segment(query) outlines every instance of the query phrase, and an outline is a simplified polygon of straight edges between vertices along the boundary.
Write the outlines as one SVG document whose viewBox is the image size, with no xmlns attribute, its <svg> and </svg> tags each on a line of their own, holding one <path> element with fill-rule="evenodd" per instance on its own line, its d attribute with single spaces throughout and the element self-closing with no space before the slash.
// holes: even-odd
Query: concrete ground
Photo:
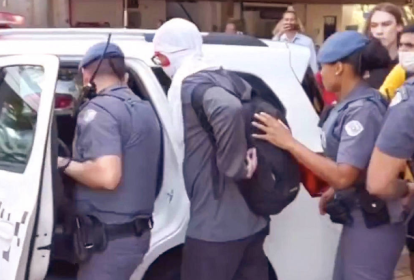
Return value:
<svg viewBox="0 0 414 280">
<path fill-rule="evenodd" d="M 411 275 L 409 264 L 409 257 L 407 252 L 404 252 L 398 265 L 397 269 L 395 273 L 395 280 L 413 280 L 413 278 Z"/>
</svg>

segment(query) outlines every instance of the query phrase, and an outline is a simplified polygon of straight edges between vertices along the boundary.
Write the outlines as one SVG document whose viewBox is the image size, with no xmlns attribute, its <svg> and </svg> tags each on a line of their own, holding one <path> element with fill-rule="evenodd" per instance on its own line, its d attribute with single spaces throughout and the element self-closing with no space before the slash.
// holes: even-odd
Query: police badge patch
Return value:
<svg viewBox="0 0 414 280">
<path fill-rule="evenodd" d="M 349 136 L 354 137 L 360 134 L 364 129 L 364 128 L 360 122 L 356 120 L 353 120 L 349 122 L 345 125 L 345 128 L 346 132 Z"/>
<path fill-rule="evenodd" d="M 97 112 L 96 111 L 92 109 L 88 109 L 84 114 L 83 116 L 83 120 L 85 123 L 89 123 L 89 122 L 93 121 L 96 116 Z"/>
<path fill-rule="evenodd" d="M 398 104 L 402 101 L 402 95 L 400 91 L 397 91 L 396 95 L 394 97 L 391 101 L 390 105 L 388 106 L 390 107 L 394 106 Z"/>
</svg>

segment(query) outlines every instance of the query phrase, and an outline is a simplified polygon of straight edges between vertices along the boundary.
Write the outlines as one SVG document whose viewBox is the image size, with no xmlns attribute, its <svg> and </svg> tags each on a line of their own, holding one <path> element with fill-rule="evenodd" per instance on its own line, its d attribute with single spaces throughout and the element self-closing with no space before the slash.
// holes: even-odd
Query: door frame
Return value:
<svg viewBox="0 0 414 280">
<path fill-rule="evenodd" d="M 0 279 L 14 279 L 18 280 L 28 278 L 32 253 L 34 249 L 35 241 L 43 237 L 37 236 L 37 224 L 39 211 L 45 161 L 47 144 L 49 139 L 50 125 L 54 107 L 54 94 L 59 66 L 59 60 L 56 56 L 48 55 L 17 55 L 15 56 L 6 56 L 0 58 L 0 68 L 25 65 L 42 66 L 44 72 L 43 77 L 43 81 L 38 84 L 41 88 L 41 98 L 37 109 L 36 130 L 30 152 L 25 169 L 22 173 L 0 170 L 0 176 L 3 180 L 0 183 L 0 198 L 2 202 L 1 211 L 7 215 L 1 215 L 0 220 L 3 225 L 8 224 L 13 230 L 12 234 L 9 239 L 3 239 L 3 251 L 0 256 L 0 270 L 2 271 Z M 42 267 L 41 274 L 46 274 L 47 267 Z M 53 212 L 50 212 L 51 217 L 50 221 L 53 221 Z"/>
</svg>

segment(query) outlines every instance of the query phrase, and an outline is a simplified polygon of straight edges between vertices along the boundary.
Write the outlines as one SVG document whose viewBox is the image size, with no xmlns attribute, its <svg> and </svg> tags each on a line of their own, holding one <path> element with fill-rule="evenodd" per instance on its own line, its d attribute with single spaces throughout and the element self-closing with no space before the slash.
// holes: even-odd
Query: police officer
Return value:
<svg viewBox="0 0 414 280">
<path fill-rule="evenodd" d="M 398 199 L 405 198 L 405 202 L 409 203 L 414 193 L 414 185 L 398 179 L 400 172 L 404 171 L 408 160 L 414 159 L 414 51 L 414 25 L 404 27 L 400 40 L 399 53 L 400 64 L 407 73 L 408 78 L 403 86 L 398 89 L 395 96 L 390 103 L 387 116 L 380 134 L 377 140 L 368 171 L 368 190 L 373 194 L 386 199 Z M 414 217 L 408 222 L 407 246 L 411 254 L 411 266 L 413 272 L 414 270 Z"/>
<path fill-rule="evenodd" d="M 258 121 L 253 124 L 265 133 L 254 137 L 263 139 L 290 152 L 300 162 L 332 186 L 322 197 L 320 203 L 320 210 L 323 215 L 326 211 L 333 221 L 344 225 L 338 249 L 333 280 L 393 280 L 393 273 L 404 244 L 404 225 L 400 222 L 392 222 L 385 202 L 369 195 L 365 187 L 365 174 L 375 142 L 380 130 L 386 108 L 377 90 L 369 87 L 363 80 L 362 76 L 375 62 L 379 53 L 373 53 L 369 51 L 377 41 L 370 41 L 362 34 L 352 31 L 345 31 L 331 36 L 321 48 L 319 58 L 322 68 L 321 72 L 324 84 L 327 90 L 337 93 L 339 102 L 330 113 L 323 125 L 322 144 L 326 157 L 317 154 L 300 144 L 280 122 L 263 113 L 256 116 Z"/>
<path fill-rule="evenodd" d="M 110 43 L 99 43 L 89 49 L 80 64 L 85 88 L 89 91 L 89 100 L 81 106 L 77 121 L 73 160 L 59 157 L 59 165 L 64 172 L 78 182 L 76 189 L 76 219 L 75 242 L 75 246 L 80 263 L 77 280 L 99 279 L 104 280 L 127 280 L 141 262 L 149 247 L 151 222 L 151 217 L 156 194 L 157 168 L 160 155 L 161 136 L 160 127 L 155 113 L 150 104 L 136 96 L 126 85 L 128 77 L 123 53 L 117 45 Z"/>
</svg>

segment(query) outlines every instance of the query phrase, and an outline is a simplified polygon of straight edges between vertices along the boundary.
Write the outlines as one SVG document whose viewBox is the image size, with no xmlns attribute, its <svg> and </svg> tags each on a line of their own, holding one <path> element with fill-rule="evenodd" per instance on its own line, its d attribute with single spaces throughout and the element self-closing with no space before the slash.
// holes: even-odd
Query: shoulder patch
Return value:
<svg viewBox="0 0 414 280">
<path fill-rule="evenodd" d="M 364 128 L 360 122 L 356 120 L 353 120 L 349 122 L 345 125 L 345 128 L 346 132 L 349 136 L 354 137 L 360 134 L 364 129 Z"/>
<path fill-rule="evenodd" d="M 93 121 L 97 114 L 97 111 L 96 111 L 92 109 L 89 109 L 84 113 L 83 118 L 82 118 L 85 123 L 89 123 L 89 122 Z"/>
<path fill-rule="evenodd" d="M 395 106 L 395 105 L 399 104 L 402 100 L 403 99 L 402 96 L 401 92 L 399 89 L 396 93 L 396 94 L 392 100 L 391 101 L 389 107 Z"/>
</svg>

